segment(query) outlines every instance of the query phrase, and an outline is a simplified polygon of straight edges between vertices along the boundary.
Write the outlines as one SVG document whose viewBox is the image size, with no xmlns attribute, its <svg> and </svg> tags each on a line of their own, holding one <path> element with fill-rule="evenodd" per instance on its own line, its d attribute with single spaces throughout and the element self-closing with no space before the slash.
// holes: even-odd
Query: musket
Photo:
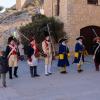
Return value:
<svg viewBox="0 0 100 100">
<path fill-rule="evenodd" d="M 98 36 L 95 30 L 92 28 L 92 30 L 95 36 L 97 37 Z"/>
<path fill-rule="evenodd" d="M 95 58 L 96 53 L 100 46 L 100 43 L 98 43 L 99 45 L 96 49 L 94 53 L 94 57 L 92 58 Z M 96 37 L 98 37 L 98 36 L 95 30 L 92 28 L 92 30 Z"/>
<path fill-rule="evenodd" d="M 27 40 L 30 41 L 28 37 L 27 37 L 23 34 L 17 30 L 20 34 L 21 35 Z M 44 55 L 44 53 L 42 52 L 39 54 Z"/>
<path fill-rule="evenodd" d="M 54 50 L 52 50 L 54 53 L 54 57 L 55 55 L 55 51 L 52 39 L 51 38 L 51 34 L 49 26 L 49 24 L 47 24 L 47 27 L 50 39 L 51 44 L 51 48 Z"/>
<path fill-rule="evenodd" d="M 22 35 L 26 40 L 30 41 L 29 38 L 28 39 L 25 35 L 18 31 L 18 34 L 19 32 L 21 36 Z"/>
</svg>

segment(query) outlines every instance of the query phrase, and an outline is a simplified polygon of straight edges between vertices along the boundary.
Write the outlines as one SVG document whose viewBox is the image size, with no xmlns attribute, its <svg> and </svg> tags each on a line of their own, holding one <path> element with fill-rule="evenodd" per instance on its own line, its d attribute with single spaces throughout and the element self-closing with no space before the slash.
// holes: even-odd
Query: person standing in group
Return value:
<svg viewBox="0 0 100 100">
<path fill-rule="evenodd" d="M 7 60 L 4 55 L 4 52 L 2 51 L 0 51 L 0 76 L 2 79 L 3 88 L 4 87 L 6 87 L 6 73 L 7 73 L 9 69 Z"/>
<path fill-rule="evenodd" d="M 69 66 L 69 62 L 68 59 L 70 55 L 69 50 L 69 49 L 66 43 L 67 39 L 64 39 L 64 38 L 60 40 L 59 43 L 59 54 L 58 67 L 60 67 L 60 73 L 65 74 L 67 73 L 66 68 L 66 66 Z"/>
<path fill-rule="evenodd" d="M 49 34 L 46 34 L 44 41 L 42 43 L 42 47 L 45 57 L 44 55 L 45 59 L 45 75 L 47 76 L 53 74 L 51 72 L 52 58 L 52 48 L 50 40 L 50 38 Z"/>
<path fill-rule="evenodd" d="M 97 37 L 94 39 L 95 43 L 93 47 L 94 56 L 93 57 L 95 65 L 96 72 L 97 71 L 99 71 L 100 61 L 100 37 Z"/>
<path fill-rule="evenodd" d="M 84 49 L 83 41 L 84 37 L 82 36 L 81 36 L 76 39 L 77 41 L 75 45 L 75 56 L 74 63 L 78 64 L 77 65 L 77 70 L 79 73 L 83 71 L 81 68 L 81 66 L 83 63 L 82 56 Z"/>
<path fill-rule="evenodd" d="M 31 77 L 37 77 L 41 76 L 37 74 L 37 70 L 38 62 L 39 52 L 36 42 L 34 38 L 32 38 L 31 40 L 30 38 L 30 43 L 28 47 L 27 58 L 28 56 L 28 63 L 30 67 L 30 73 Z"/>
<path fill-rule="evenodd" d="M 20 55 L 20 60 L 23 61 L 24 59 L 24 47 L 22 43 L 20 41 L 18 47 Z"/>
<path fill-rule="evenodd" d="M 18 77 L 17 73 L 18 69 L 18 58 L 20 54 L 18 49 L 17 44 L 14 37 L 12 36 L 8 38 L 8 44 L 6 48 L 6 53 L 5 51 L 6 55 L 6 56 L 8 60 L 9 68 L 9 78 L 12 79 L 13 79 L 12 74 L 12 70 L 14 67 L 14 74 L 13 75 L 17 78 Z"/>
</svg>

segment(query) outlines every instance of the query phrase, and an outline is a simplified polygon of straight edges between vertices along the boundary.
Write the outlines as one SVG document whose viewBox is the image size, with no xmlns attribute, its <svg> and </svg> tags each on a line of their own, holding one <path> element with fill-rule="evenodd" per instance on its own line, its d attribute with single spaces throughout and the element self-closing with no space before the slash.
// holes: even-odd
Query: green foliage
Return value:
<svg viewBox="0 0 100 100">
<path fill-rule="evenodd" d="M 43 15 L 36 15 L 32 17 L 32 23 L 30 23 L 25 26 L 20 27 L 20 32 L 28 38 L 31 39 L 29 38 L 34 37 L 38 43 L 41 43 L 44 39 L 45 35 L 48 31 L 47 24 L 49 25 L 50 30 L 50 34 L 53 40 L 57 43 L 60 38 L 63 37 L 64 37 L 65 33 L 63 30 L 64 24 L 58 20 L 52 17 L 49 18 Z M 26 44 L 28 41 L 23 37 L 21 38 L 24 44 Z"/>
</svg>

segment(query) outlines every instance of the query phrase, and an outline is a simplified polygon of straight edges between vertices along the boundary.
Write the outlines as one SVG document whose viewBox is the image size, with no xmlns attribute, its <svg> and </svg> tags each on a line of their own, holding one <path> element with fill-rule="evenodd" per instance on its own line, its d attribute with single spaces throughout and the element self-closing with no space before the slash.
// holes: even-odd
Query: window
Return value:
<svg viewBox="0 0 100 100">
<path fill-rule="evenodd" d="M 87 0 L 88 4 L 93 4 L 97 5 L 98 4 L 98 0 Z"/>
</svg>

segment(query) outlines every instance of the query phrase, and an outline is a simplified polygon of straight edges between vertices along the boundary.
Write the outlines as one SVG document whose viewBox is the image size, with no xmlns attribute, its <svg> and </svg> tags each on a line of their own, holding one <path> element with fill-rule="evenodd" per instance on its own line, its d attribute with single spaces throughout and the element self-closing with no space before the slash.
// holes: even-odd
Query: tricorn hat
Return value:
<svg viewBox="0 0 100 100">
<path fill-rule="evenodd" d="M 44 36 L 46 37 L 50 36 L 49 35 L 48 31 L 44 31 Z"/>
<path fill-rule="evenodd" d="M 63 38 L 59 40 L 59 43 L 63 43 L 61 42 L 66 41 L 68 40 L 65 38 Z"/>
<path fill-rule="evenodd" d="M 8 39 L 8 45 L 13 39 L 14 41 L 14 37 L 12 36 L 11 35 Z"/>
<path fill-rule="evenodd" d="M 75 39 L 77 40 L 82 39 L 83 41 L 84 37 L 85 36 L 80 36 Z"/>
<path fill-rule="evenodd" d="M 29 40 L 31 43 L 34 39 L 34 37 L 31 37 Z"/>
</svg>

